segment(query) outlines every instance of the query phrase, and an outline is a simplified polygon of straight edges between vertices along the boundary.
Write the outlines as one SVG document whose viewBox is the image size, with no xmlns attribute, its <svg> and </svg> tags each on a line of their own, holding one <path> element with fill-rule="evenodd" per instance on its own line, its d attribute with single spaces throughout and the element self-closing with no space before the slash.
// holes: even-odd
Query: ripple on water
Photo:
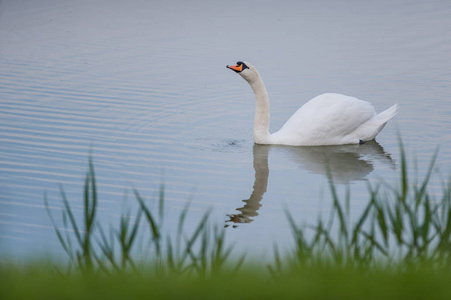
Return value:
<svg viewBox="0 0 451 300">
<path fill-rule="evenodd" d="M 183 144 L 191 149 L 205 151 L 222 152 L 231 153 L 235 153 L 248 152 L 252 148 L 253 142 L 248 140 L 242 139 L 235 139 L 213 138 L 198 138 L 188 141 L 184 141 Z"/>
</svg>

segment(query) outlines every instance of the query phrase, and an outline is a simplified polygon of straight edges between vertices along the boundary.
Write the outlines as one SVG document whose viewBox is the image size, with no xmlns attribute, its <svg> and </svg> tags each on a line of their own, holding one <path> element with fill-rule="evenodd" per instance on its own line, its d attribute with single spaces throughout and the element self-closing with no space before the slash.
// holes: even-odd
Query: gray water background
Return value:
<svg viewBox="0 0 451 300">
<path fill-rule="evenodd" d="M 272 253 L 273 243 L 288 249 L 293 243 L 285 212 L 287 207 L 299 223 L 312 223 L 331 208 L 324 162 L 328 161 L 341 195 L 348 186 L 352 194 L 351 211 L 356 215 L 367 202 L 367 183 L 378 184 L 382 179 L 393 184 L 399 177 L 399 152 L 397 131 L 402 137 L 411 166 L 409 175 L 424 174 L 438 146 L 437 174 L 430 187 L 440 190 L 441 179 L 449 177 L 451 167 L 451 1 L 110 1 L 2 0 L 0 4 L 0 261 L 20 261 L 45 255 L 62 255 L 62 251 L 44 207 L 43 197 L 46 192 L 53 213 L 59 223 L 61 206 L 60 184 L 65 191 L 75 212 L 81 215 L 83 183 L 89 155 L 92 151 L 100 197 L 99 218 L 104 225 L 117 224 L 119 216 L 128 208 L 137 208 L 131 189 L 135 188 L 147 199 L 155 199 L 164 181 L 168 227 L 175 226 L 186 201 L 191 201 L 189 228 L 195 225 L 207 209 L 212 208 L 212 222 L 221 226 L 228 224 L 227 239 L 237 252 L 248 252 L 251 257 L 264 257 Z M 276 131 L 300 105 L 323 92 L 338 92 L 372 102 L 378 112 L 397 102 L 400 106 L 400 112 L 377 137 L 378 144 L 334 147 L 259 147 L 253 145 L 252 131 L 255 103 L 252 91 L 245 81 L 224 66 L 246 59 L 259 69 L 271 98 L 271 132 Z M 238 215 L 241 222 L 233 229 L 229 214 Z"/>
</svg>

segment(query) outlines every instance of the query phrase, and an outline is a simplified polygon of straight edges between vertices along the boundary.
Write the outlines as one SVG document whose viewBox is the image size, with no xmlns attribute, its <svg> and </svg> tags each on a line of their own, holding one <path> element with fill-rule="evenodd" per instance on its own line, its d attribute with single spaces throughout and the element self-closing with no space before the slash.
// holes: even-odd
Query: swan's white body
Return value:
<svg viewBox="0 0 451 300">
<path fill-rule="evenodd" d="M 301 146 L 356 144 L 371 140 L 382 130 L 386 123 L 396 115 L 398 106 L 395 105 L 377 115 L 374 108 L 369 102 L 360 100 L 356 98 L 338 94 L 328 93 L 317 96 L 298 109 L 287 121 L 280 130 L 272 134 L 269 133 L 269 121 L 270 117 L 269 98 L 263 82 L 257 70 L 250 64 L 245 62 L 245 68 L 240 71 L 228 66 L 238 72 L 250 85 L 255 93 L 256 103 L 256 111 L 254 123 L 254 142 L 258 144 L 271 144 Z"/>
</svg>

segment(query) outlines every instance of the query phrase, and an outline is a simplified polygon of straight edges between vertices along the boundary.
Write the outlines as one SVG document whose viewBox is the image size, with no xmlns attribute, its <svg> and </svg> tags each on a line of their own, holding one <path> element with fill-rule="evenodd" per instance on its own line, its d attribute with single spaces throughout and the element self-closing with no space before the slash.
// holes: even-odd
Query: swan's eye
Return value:
<svg viewBox="0 0 451 300">
<path fill-rule="evenodd" d="M 244 62 L 240 61 L 236 63 L 238 64 L 237 65 L 242 68 L 242 71 L 246 70 L 244 69 L 249 69 L 249 68 Z"/>
</svg>

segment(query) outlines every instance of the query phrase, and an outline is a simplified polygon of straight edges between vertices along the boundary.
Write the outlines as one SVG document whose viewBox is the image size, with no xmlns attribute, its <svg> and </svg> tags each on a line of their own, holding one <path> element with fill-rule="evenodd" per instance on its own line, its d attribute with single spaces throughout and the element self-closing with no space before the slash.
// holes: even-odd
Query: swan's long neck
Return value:
<svg viewBox="0 0 451 300">
<path fill-rule="evenodd" d="M 268 144 L 270 136 L 269 129 L 270 111 L 270 107 L 268 94 L 263 82 L 260 76 L 259 76 L 249 83 L 253 90 L 255 95 L 256 101 L 256 110 L 255 114 L 253 136 L 254 134 L 254 142 L 258 144 Z"/>
</svg>

